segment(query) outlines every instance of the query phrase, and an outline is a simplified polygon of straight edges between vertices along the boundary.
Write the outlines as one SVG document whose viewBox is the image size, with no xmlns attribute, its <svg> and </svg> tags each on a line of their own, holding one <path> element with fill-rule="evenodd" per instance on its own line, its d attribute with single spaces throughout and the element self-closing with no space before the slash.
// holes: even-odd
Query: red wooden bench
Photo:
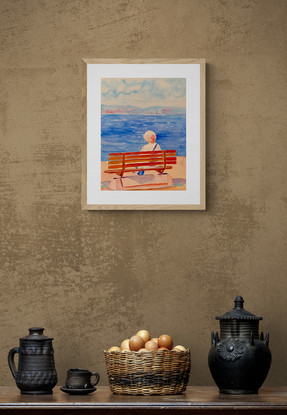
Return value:
<svg viewBox="0 0 287 415">
<path fill-rule="evenodd" d="M 172 165 L 176 165 L 176 150 L 163 150 L 161 151 L 156 151 L 116 153 L 110 153 L 108 163 L 108 170 L 105 170 L 105 173 L 116 174 L 123 177 L 125 173 L 144 171 L 154 170 L 161 174 L 167 169 L 171 169 Z"/>
</svg>

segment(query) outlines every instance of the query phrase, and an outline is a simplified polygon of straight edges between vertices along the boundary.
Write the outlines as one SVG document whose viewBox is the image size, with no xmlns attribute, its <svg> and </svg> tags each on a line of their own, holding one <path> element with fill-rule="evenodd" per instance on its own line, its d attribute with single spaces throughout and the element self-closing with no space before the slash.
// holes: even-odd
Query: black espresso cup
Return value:
<svg viewBox="0 0 287 415">
<path fill-rule="evenodd" d="M 67 372 L 66 384 L 66 388 L 73 389 L 88 389 L 92 388 L 97 385 L 100 379 L 100 375 L 96 372 L 92 372 L 86 369 L 74 368 L 73 369 L 69 369 Z M 95 380 L 92 384 L 91 382 L 91 377 L 95 376 Z"/>
</svg>

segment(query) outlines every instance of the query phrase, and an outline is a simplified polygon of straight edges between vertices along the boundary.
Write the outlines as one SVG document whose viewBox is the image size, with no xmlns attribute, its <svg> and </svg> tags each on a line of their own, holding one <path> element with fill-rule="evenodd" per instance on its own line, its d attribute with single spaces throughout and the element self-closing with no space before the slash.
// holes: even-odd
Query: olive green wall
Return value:
<svg viewBox="0 0 287 415">
<path fill-rule="evenodd" d="M 190 346 L 192 353 L 191 385 L 213 384 L 207 364 L 211 330 L 219 329 L 215 316 L 231 309 L 236 295 L 243 295 L 248 310 L 265 318 L 260 324 L 261 330 L 269 331 L 273 361 L 267 384 L 287 384 L 286 241 L 287 237 L 286 136 L 286 33 L 287 1 L 281 0 L 0 0 L 1 57 L 0 61 L 1 201 L 0 385 L 13 385 L 14 381 L 8 369 L 7 355 L 10 348 L 18 345 L 18 338 L 27 334 L 29 326 L 43 326 L 47 335 L 53 336 L 59 384 L 63 384 L 67 367 L 83 367 L 100 370 L 103 384 L 108 384 L 102 351 L 145 327 L 155 336 L 166 332 L 173 336 L 176 343 Z M 207 65 L 207 211 L 81 211 L 81 60 L 85 58 L 206 58 Z"/>
</svg>

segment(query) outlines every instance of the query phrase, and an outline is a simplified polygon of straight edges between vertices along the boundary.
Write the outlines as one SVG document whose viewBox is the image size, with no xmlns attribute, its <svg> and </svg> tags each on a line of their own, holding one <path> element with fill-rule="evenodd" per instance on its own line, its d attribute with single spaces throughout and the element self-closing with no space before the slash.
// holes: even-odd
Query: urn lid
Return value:
<svg viewBox="0 0 287 415">
<path fill-rule="evenodd" d="M 20 338 L 20 341 L 50 341 L 54 339 L 49 337 L 48 337 L 43 334 L 44 328 L 36 327 L 31 327 L 33 328 L 29 328 L 29 335 L 26 336 L 22 338 Z"/>
<path fill-rule="evenodd" d="M 217 316 L 216 319 L 219 320 L 230 320 L 234 319 L 239 320 L 258 320 L 256 321 L 262 320 L 262 317 L 259 317 L 249 312 L 243 308 L 243 305 L 244 301 L 242 297 L 238 295 L 234 301 L 235 305 L 233 309 L 233 310 L 230 311 L 221 316 Z"/>
</svg>

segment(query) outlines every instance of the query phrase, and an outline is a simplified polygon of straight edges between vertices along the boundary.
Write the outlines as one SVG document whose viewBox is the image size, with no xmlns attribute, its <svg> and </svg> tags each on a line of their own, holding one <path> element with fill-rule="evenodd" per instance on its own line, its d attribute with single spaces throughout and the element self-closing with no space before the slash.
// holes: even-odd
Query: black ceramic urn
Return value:
<svg viewBox="0 0 287 415">
<path fill-rule="evenodd" d="M 53 338 L 49 338 L 43 334 L 44 329 L 42 328 L 35 327 L 29 329 L 29 335 L 20 339 L 20 347 L 16 347 L 10 350 L 8 357 L 9 366 L 16 383 L 22 394 L 51 394 L 53 388 L 57 382 L 57 375 L 54 363 L 54 353 L 52 345 Z M 18 370 L 16 370 L 14 359 L 15 353 L 19 353 L 18 366 Z"/>
<path fill-rule="evenodd" d="M 233 310 L 215 318 L 220 321 L 220 339 L 217 332 L 212 332 L 211 340 L 212 344 L 209 354 L 208 361 L 210 370 L 214 380 L 218 387 L 220 393 L 231 394 L 256 394 L 266 378 L 271 364 L 271 353 L 268 346 L 269 340 L 269 334 L 267 333 L 265 339 L 263 333 L 259 336 L 259 321 L 263 317 L 258 317 L 243 308 L 244 299 L 239 296 L 235 300 L 235 306 Z"/>
</svg>

